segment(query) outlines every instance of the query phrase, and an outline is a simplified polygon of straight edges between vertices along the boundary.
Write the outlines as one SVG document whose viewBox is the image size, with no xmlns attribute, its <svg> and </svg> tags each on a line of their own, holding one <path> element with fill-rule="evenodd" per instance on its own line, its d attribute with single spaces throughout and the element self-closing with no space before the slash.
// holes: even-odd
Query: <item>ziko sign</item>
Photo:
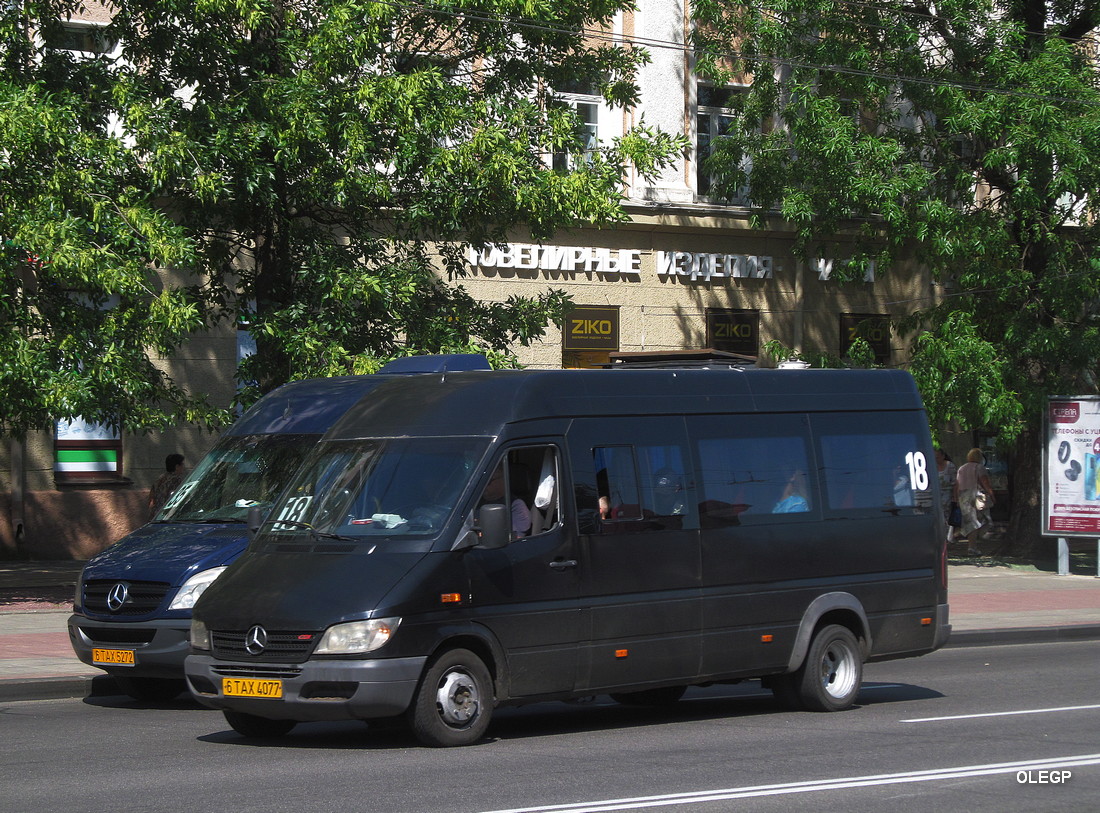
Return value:
<svg viewBox="0 0 1100 813">
<path fill-rule="evenodd" d="M 1075 397 L 1051 397 L 1048 403 L 1043 461 L 1043 534 L 1056 536 L 1100 536 L 1100 396 L 1079 396 Z"/>
</svg>

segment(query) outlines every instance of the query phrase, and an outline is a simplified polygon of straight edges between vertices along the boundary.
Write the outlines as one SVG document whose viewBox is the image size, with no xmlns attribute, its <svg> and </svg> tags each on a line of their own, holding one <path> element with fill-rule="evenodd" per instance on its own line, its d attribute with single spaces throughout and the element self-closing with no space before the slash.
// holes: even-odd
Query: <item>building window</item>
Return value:
<svg viewBox="0 0 1100 813">
<path fill-rule="evenodd" d="M 570 168 L 571 160 L 576 161 L 587 162 L 598 147 L 599 121 L 601 98 L 592 85 L 579 85 L 564 87 L 558 90 L 556 97 L 574 110 L 578 120 L 576 136 L 581 148 L 579 151 L 555 152 L 552 157 L 552 168 L 559 172 L 567 172 Z"/>
<path fill-rule="evenodd" d="M 104 26 L 88 23 L 69 22 L 64 24 L 59 32 L 49 42 L 50 46 L 57 50 L 70 51 L 85 57 L 98 56 L 112 56 L 117 55 L 118 41 L 109 35 Z"/>
<path fill-rule="evenodd" d="M 714 146 L 718 140 L 727 136 L 735 125 L 733 103 L 737 96 L 745 92 L 745 88 L 735 87 L 717 88 L 702 84 L 697 87 L 697 114 L 696 187 L 698 196 L 714 201 L 747 206 L 750 199 L 750 190 L 746 181 L 730 193 L 720 194 L 717 190 L 716 178 L 707 165 L 707 159 L 713 154 Z M 741 169 L 747 174 L 751 169 L 751 160 L 746 157 L 742 162 Z"/>
</svg>

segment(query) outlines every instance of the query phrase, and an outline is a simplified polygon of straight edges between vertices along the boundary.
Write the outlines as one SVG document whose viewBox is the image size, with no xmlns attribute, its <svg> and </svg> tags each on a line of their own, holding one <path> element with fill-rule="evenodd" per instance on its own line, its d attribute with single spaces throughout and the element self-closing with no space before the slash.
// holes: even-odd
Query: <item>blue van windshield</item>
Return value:
<svg viewBox="0 0 1100 813">
<path fill-rule="evenodd" d="M 258 506 L 267 508 L 286 485 L 320 437 L 315 434 L 261 434 L 224 437 L 200 462 L 158 513 L 156 522 L 246 522 L 249 507 Z"/>
<path fill-rule="evenodd" d="M 429 438 L 374 439 L 323 443 L 317 447 L 271 515 L 264 531 L 279 536 L 312 532 L 351 537 L 436 535 L 443 527 L 487 448 L 488 438 Z"/>
</svg>

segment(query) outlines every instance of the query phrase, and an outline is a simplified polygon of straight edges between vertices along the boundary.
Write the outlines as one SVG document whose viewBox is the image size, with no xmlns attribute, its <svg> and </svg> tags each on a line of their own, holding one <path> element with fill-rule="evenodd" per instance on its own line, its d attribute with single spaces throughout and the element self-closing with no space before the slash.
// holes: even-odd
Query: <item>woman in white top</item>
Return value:
<svg viewBox="0 0 1100 813">
<path fill-rule="evenodd" d="M 984 464 L 984 457 L 979 448 L 973 448 L 968 453 L 967 462 L 958 468 L 954 491 L 955 499 L 959 504 L 962 516 L 962 525 L 959 532 L 968 539 L 968 555 L 980 555 L 977 543 L 980 533 L 991 521 L 989 512 L 994 502 L 993 490 L 988 472 Z"/>
</svg>

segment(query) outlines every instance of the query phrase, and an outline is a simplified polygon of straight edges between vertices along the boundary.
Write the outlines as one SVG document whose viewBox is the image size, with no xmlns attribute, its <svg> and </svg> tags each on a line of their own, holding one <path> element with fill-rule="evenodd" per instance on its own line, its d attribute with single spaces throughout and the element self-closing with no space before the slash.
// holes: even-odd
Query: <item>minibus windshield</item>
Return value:
<svg viewBox="0 0 1100 813">
<path fill-rule="evenodd" d="M 441 531 L 489 443 L 487 438 L 429 438 L 373 439 L 322 443 L 314 450 L 264 527 L 264 532 L 280 537 L 306 533 L 352 537 L 434 535 Z"/>
<path fill-rule="evenodd" d="M 268 507 L 281 491 L 318 440 L 317 434 L 261 434 L 242 436 L 226 436 L 205 456 L 162 508 L 154 521 L 161 522 L 245 522 L 250 507 Z"/>
</svg>

